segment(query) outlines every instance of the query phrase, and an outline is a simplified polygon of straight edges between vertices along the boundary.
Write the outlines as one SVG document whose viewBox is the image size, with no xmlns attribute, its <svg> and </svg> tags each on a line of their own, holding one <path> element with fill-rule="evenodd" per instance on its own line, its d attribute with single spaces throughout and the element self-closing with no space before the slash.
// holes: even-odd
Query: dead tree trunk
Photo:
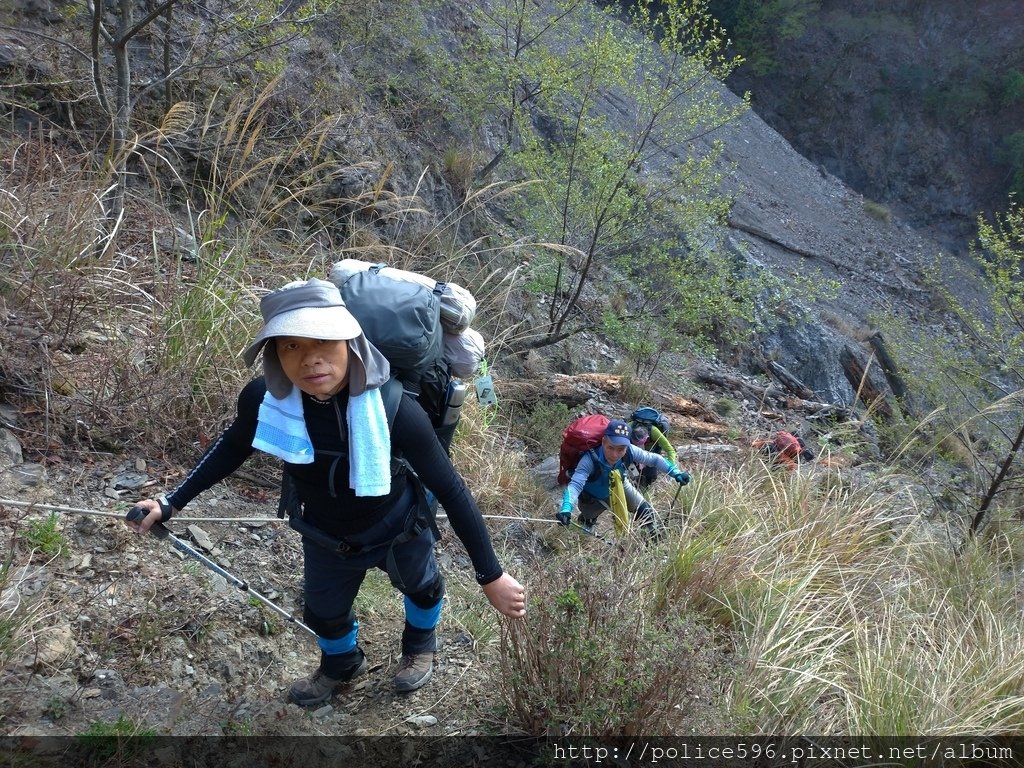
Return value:
<svg viewBox="0 0 1024 768">
<path fill-rule="evenodd" d="M 867 374 L 872 358 L 866 361 L 851 347 L 845 346 L 840 356 L 840 361 L 845 375 L 851 387 L 870 412 L 876 413 L 887 419 L 891 419 L 893 412 L 885 394 L 874 385 Z"/>
<path fill-rule="evenodd" d="M 877 331 L 867 338 L 895 397 L 905 412 L 912 417 L 916 418 L 913 408 L 909 401 L 907 387 L 899 373 L 897 367 L 888 350 L 881 332 Z"/>
<path fill-rule="evenodd" d="M 816 396 L 815 392 L 805 385 L 783 366 L 775 361 L 768 361 L 767 366 L 771 374 L 791 393 L 804 400 L 814 400 Z"/>
</svg>

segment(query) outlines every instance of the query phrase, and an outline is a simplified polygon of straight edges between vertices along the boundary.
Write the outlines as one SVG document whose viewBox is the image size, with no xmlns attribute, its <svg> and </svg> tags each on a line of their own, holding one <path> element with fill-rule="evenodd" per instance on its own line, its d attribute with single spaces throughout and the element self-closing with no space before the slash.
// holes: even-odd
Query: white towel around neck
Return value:
<svg viewBox="0 0 1024 768">
<path fill-rule="evenodd" d="M 360 497 L 388 495 L 391 489 L 391 452 L 390 433 L 379 387 L 349 398 L 346 413 L 348 429 L 350 487 Z M 256 433 L 252 443 L 253 447 L 293 464 L 309 464 L 313 462 L 314 449 L 305 425 L 301 390 L 293 386 L 289 395 L 282 399 L 276 398 L 267 390 L 259 409 Z"/>
</svg>

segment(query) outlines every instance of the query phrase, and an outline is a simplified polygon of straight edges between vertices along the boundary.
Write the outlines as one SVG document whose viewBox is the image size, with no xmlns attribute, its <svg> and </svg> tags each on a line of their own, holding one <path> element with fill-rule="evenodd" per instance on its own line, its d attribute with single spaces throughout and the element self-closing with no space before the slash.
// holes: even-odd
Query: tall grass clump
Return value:
<svg viewBox="0 0 1024 768">
<path fill-rule="evenodd" d="M 543 509 L 546 499 L 544 492 L 529 478 L 524 453 L 512 449 L 508 428 L 492 418 L 492 414 L 468 397 L 462 408 L 462 415 L 451 450 L 453 464 L 465 479 L 484 514 L 494 514 L 531 517 L 538 508 Z"/>
<path fill-rule="evenodd" d="M 655 610 L 655 590 L 649 566 L 650 551 L 629 544 L 619 557 L 600 558 L 583 552 L 565 554 L 545 562 L 529 579 L 530 608 L 524 621 L 505 623 L 496 686 L 512 726 L 534 735 L 607 738 L 684 733 L 693 728 L 707 733 L 707 720 L 714 717 L 706 703 L 697 703 L 692 695 L 709 677 L 711 650 L 708 633 L 695 624 L 685 610 Z"/>
<path fill-rule="evenodd" d="M 756 461 L 698 486 L 687 525 L 658 576 L 659 601 L 664 605 L 686 604 L 728 631 L 736 652 L 737 672 L 725 692 L 732 719 L 755 731 L 784 734 L 817 733 L 872 736 L 911 735 L 941 736 L 968 732 L 986 735 L 1018 734 L 1024 725 L 1024 651 L 1019 642 L 1023 626 L 1014 578 L 1016 545 L 1006 542 L 1007 532 L 955 552 L 943 531 L 920 516 L 907 494 L 875 492 L 869 484 L 838 481 L 832 469 L 806 467 L 795 473 L 773 471 Z"/>
<path fill-rule="evenodd" d="M 53 610 L 45 586 L 40 592 L 38 582 L 39 569 L 26 559 L 24 565 L 16 565 L 14 559 L 10 557 L 0 566 L 0 666 L 15 679 L 20 668 L 29 668 L 39 661 L 38 650 L 45 642 L 53 626 Z"/>
</svg>

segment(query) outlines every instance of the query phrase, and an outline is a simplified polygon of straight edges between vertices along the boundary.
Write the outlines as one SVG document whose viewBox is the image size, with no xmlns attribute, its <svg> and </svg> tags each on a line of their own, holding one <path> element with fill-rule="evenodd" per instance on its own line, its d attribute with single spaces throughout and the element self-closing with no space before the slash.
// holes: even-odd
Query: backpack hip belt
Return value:
<svg viewBox="0 0 1024 768">
<path fill-rule="evenodd" d="M 406 516 L 402 531 L 389 541 L 369 545 L 355 544 L 329 534 L 304 519 L 300 512 L 289 511 L 288 525 L 304 538 L 341 557 L 352 557 L 380 547 L 388 546 L 389 558 L 394 547 L 414 539 L 427 530 L 436 530 L 436 524 L 431 515 L 429 507 L 425 506 L 419 494 L 414 490 L 415 501 Z"/>
<path fill-rule="evenodd" d="M 335 554 L 342 556 L 350 556 L 362 553 L 368 548 L 361 545 L 353 545 L 342 539 L 334 537 L 316 527 L 297 514 L 289 514 L 288 525 L 305 539 L 310 541 Z"/>
</svg>

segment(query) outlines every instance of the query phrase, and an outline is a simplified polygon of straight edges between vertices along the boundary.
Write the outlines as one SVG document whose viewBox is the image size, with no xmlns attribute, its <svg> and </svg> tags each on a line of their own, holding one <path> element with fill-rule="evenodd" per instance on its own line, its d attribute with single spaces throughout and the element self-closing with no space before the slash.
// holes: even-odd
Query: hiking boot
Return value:
<svg viewBox="0 0 1024 768">
<path fill-rule="evenodd" d="M 399 692 L 409 692 L 419 689 L 429 681 L 432 675 L 434 654 L 431 650 L 424 653 L 412 655 L 403 655 L 400 660 L 398 671 L 393 679 L 395 689 Z"/>
<path fill-rule="evenodd" d="M 364 655 L 361 649 L 357 649 L 359 658 L 347 669 L 342 669 L 337 677 L 328 676 L 323 670 L 323 664 L 308 677 L 298 680 L 291 685 L 288 694 L 288 700 L 302 707 L 310 707 L 318 705 L 326 701 L 334 695 L 341 686 L 362 675 L 366 672 L 368 666 Z"/>
</svg>

